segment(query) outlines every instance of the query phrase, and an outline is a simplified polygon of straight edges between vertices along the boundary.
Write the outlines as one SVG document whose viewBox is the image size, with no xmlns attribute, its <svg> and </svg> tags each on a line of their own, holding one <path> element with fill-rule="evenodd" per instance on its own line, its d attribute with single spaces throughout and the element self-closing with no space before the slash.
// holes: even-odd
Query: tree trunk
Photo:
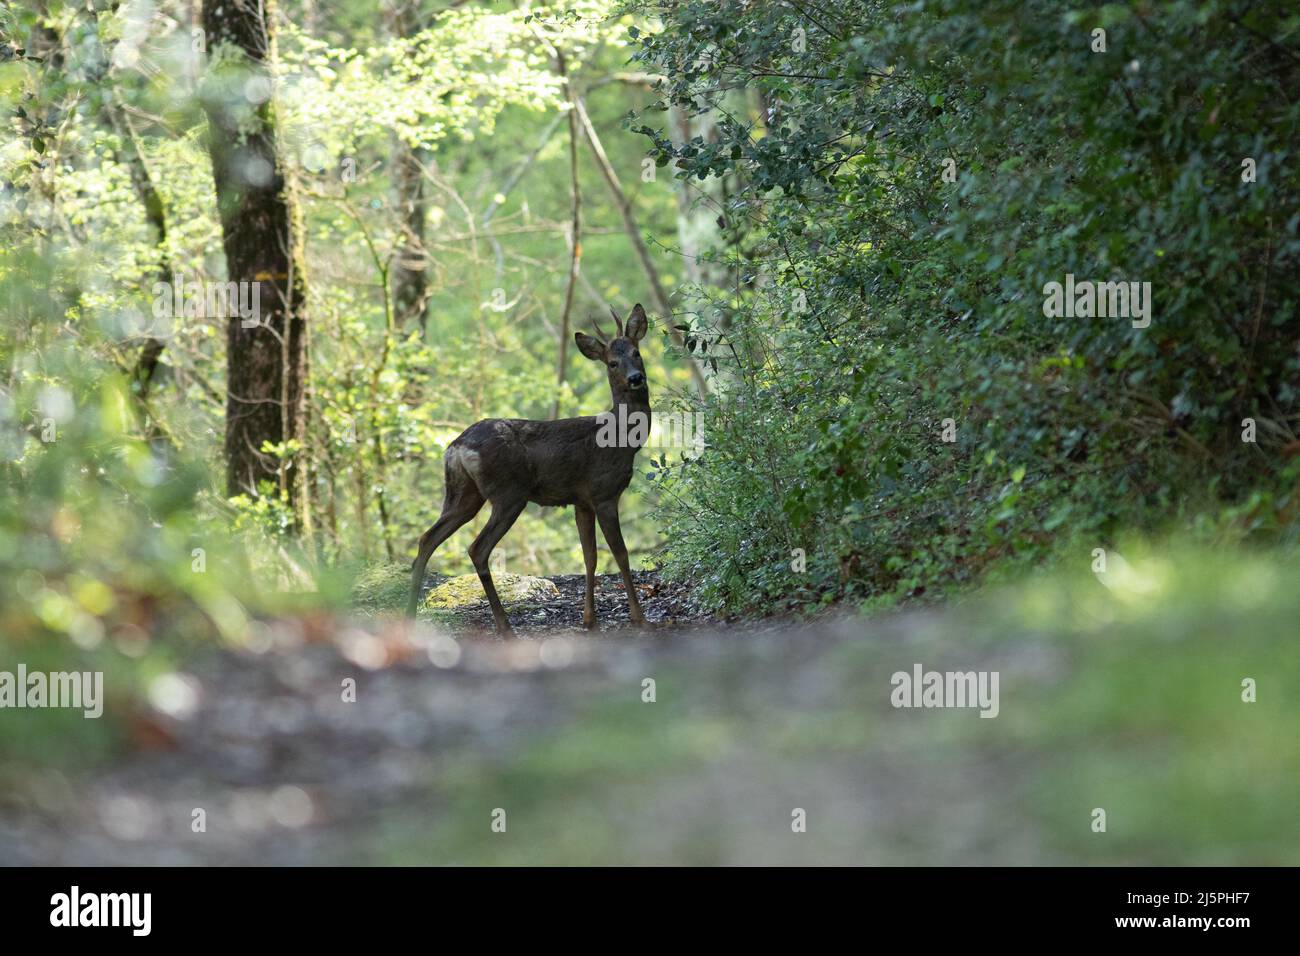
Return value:
<svg viewBox="0 0 1300 956">
<path fill-rule="evenodd" d="M 397 328 L 405 329 L 415 321 L 423 332 L 426 328 L 429 292 L 427 251 L 424 244 L 429 200 L 424 167 L 432 158 L 428 150 L 413 147 L 395 135 L 392 139 L 391 177 L 400 233 L 392 270 L 392 301 Z M 390 0 L 384 6 L 387 31 L 395 38 L 411 37 L 421 29 L 420 4 L 411 0 Z"/>
<path fill-rule="evenodd" d="M 683 258 L 684 271 L 689 282 L 702 287 L 702 292 L 712 288 L 727 290 L 731 285 L 726 267 L 709 257 L 723 244 L 719 221 L 725 213 L 725 198 L 722 179 L 713 177 L 703 182 L 677 181 L 676 192 L 678 211 L 678 236 Z M 684 144 L 699 135 L 705 143 L 716 144 L 718 137 L 715 120 L 709 113 L 691 117 L 681 106 L 671 106 L 668 115 L 676 140 Z"/>
<path fill-rule="evenodd" d="M 174 280 L 167 247 L 167 230 L 164 206 L 143 159 L 134 130 L 110 91 L 105 90 L 102 109 L 105 117 L 121 143 L 116 159 L 127 168 L 134 188 L 143 208 L 146 219 L 153 231 L 159 253 L 158 280 L 169 285 Z M 136 397 L 148 422 L 148 438 L 158 440 L 161 436 L 148 407 L 149 393 L 166 344 L 156 337 L 147 337 L 133 371 Z"/>
<path fill-rule="evenodd" d="M 552 421 L 559 417 L 562 390 L 567 368 L 567 348 L 571 325 L 571 315 L 575 289 L 580 271 L 582 250 L 581 233 L 581 196 L 578 173 L 578 150 L 579 128 L 575 97 L 563 54 L 556 51 L 557 70 L 564 84 L 566 99 L 569 105 L 568 116 L 571 206 L 570 239 L 570 262 L 558 342 L 556 395 L 551 415 Z"/>
<path fill-rule="evenodd" d="M 414 321 L 424 331 L 427 321 L 428 286 L 427 253 L 424 243 L 428 204 L 423 166 L 428 157 L 427 150 L 415 149 L 394 136 L 392 155 L 393 183 L 401 233 L 393 263 L 392 286 L 393 304 L 397 327 L 404 330 Z"/>
<path fill-rule="evenodd" d="M 148 224 L 153 231 L 159 256 L 158 280 L 169 284 L 174 280 L 167 250 L 167 231 L 164 207 L 142 155 L 138 138 L 122 108 L 116 83 L 109 80 L 110 57 L 101 40 L 96 67 L 88 71 L 88 77 L 99 89 L 101 116 L 106 126 L 116 134 L 119 145 L 114 151 L 116 161 L 126 168 Z M 155 336 L 147 336 L 131 373 L 134 394 L 145 424 L 147 438 L 151 442 L 164 442 L 168 439 L 150 410 L 148 398 L 166 344 Z M 44 24 L 34 32 L 32 40 L 37 49 L 49 43 L 50 51 L 45 60 L 53 68 L 62 68 L 67 35 Z"/>
<path fill-rule="evenodd" d="M 256 493 L 261 482 L 270 482 L 293 511 L 295 531 L 308 531 L 309 521 L 305 483 L 305 389 L 308 373 L 302 233 L 292 169 L 277 149 L 274 89 L 274 0 L 206 0 L 202 11 L 210 61 L 203 104 L 209 120 L 209 144 L 229 279 L 261 297 L 258 321 L 236 314 L 227 317 L 227 414 L 225 444 L 228 494 Z M 265 444 L 296 442 L 299 448 L 279 458 L 262 450 Z"/>
</svg>

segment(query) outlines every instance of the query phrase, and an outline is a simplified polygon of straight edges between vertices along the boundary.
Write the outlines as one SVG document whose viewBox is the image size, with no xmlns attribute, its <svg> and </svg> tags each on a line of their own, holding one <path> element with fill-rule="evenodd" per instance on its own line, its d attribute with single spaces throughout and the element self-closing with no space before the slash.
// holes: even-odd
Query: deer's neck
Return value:
<svg viewBox="0 0 1300 956">
<path fill-rule="evenodd" d="M 648 390 L 644 389 L 635 393 L 628 390 L 612 390 L 612 411 L 617 415 L 622 405 L 625 409 L 625 414 L 630 414 L 634 412 L 639 412 L 645 415 L 648 423 L 650 412 L 650 407 L 648 395 Z"/>
<path fill-rule="evenodd" d="M 651 415 L 648 394 L 644 389 L 637 393 L 612 389 L 612 423 L 618 434 L 617 447 L 633 456 L 648 442 L 651 424 Z"/>
</svg>

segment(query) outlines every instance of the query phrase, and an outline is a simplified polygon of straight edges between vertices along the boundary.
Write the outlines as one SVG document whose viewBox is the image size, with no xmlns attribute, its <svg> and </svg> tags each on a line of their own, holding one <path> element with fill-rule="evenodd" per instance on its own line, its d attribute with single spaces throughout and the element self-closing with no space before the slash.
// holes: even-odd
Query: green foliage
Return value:
<svg viewBox="0 0 1300 956">
<path fill-rule="evenodd" d="M 936 3 L 837 2 L 818 6 L 697 2 L 629 4 L 663 29 L 636 33 L 637 59 L 661 75 L 660 104 L 632 122 L 679 178 L 730 183 L 721 258 L 738 276 L 730 295 L 707 294 L 688 328 L 720 367 L 726 386 L 708 405 L 709 452 L 668 474 L 669 569 L 704 580 L 715 603 L 737 609 L 776 595 L 807 599 L 829 594 L 913 596 L 967 583 L 1002 560 L 1032 561 L 1069 539 L 1104 544 L 1120 526 L 1148 526 L 1254 501 L 1241 525 L 1271 535 L 1296 518 L 1294 455 L 1300 418 L 1300 318 L 1295 291 L 1300 248 L 1300 188 L 1294 150 L 1300 133 L 1298 15 L 1284 5 L 1231 2 L 1119 3 L 1086 12 L 1049 3 L 954 0 Z M 1152 283 L 1151 319 L 1050 317 L 1044 311 L 1045 285 L 1067 277 Z M 717 115 L 716 136 L 684 138 L 656 115 L 666 109 Z M 790 571 L 794 548 L 807 551 L 807 574 Z M 1258 442 L 1241 441 L 1246 418 L 1257 423 Z M 1106 29 L 1106 52 L 1093 52 L 1093 29 Z M 1245 182 L 1245 158 L 1254 160 L 1257 180 Z"/>
<path fill-rule="evenodd" d="M 675 209 L 671 190 L 636 192 L 639 143 L 613 134 L 630 92 L 605 80 L 627 60 L 604 0 L 521 11 L 499 4 L 447 10 L 423 19 L 404 37 L 347 9 L 320 13 L 314 35 L 286 16 L 277 17 L 276 114 L 284 161 L 296 176 L 305 223 L 311 343 L 308 448 L 264 448 L 262 453 L 307 461 L 314 531 L 304 546 L 321 567 L 406 556 L 439 512 L 443 449 L 464 427 L 483 417 L 544 417 L 593 413 L 608 406 L 604 377 L 568 345 L 563 386 L 556 383 L 558 323 L 567 269 L 568 158 L 554 50 L 558 48 L 616 167 L 624 169 L 638 217 L 653 233 L 669 233 Z M 159 280 L 205 285 L 226 280 L 200 94 L 238 99 L 261 81 L 160 18 L 146 29 L 131 23 L 129 9 L 95 11 L 56 2 L 45 17 L 21 10 L 2 23 L 4 49 L 26 52 L 0 61 L 0 100 L 11 136 L 0 151 L 0 218 L 9 237 L 33 239 L 32 253 L 62 279 L 84 270 L 46 314 L 77 342 L 80 363 L 121 373 L 138 399 L 142 390 L 132 378 L 148 336 L 164 342 L 161 365 L 130 436 L 159 435 L 202 475 L 204 492 L 222 497 L 226 316 L 157 314 Z M 580 143 L 584 281 L 571 323 L 644 296 L 642 274 L 599 173 Z M 401 325 L 394 314 L 394 272 L 405 257 L 408 226 L 392 165 L 397 142 L 423 151 L 429 326 Z M 570 513 L 529 511 L 503 546 L 511 569 L 553 574 L 582 567 Z M 278 492 L 265 488 L 219 506 L 237 534 L 250 533 L 259 556 L 270 557 L 294 523 Z M 625 532 L 634 551 L 643 553 L 657 542 L 637 481 L 625 509 Z M 159 196 L 165 233 L 160 243 L 135 186 L 132 147 Z M 645 355 L 659 395 L 689 379 L 651 342 Z M 440 570 L 469 571 L 465 549 L 487 515 L 449 541 L 434 563 Z M 0 254 L 17 276 L 18 241 Z M 674 283 L 673 260 L 659 254 L 665 283 Z M 108 121 L 113 108 L 127 116 L 125 124 Z"/>
<path fill-rule="evenodd" d="M 380 611 L 401 611 L 405 609 L 410 590 L 412 572 L 410 566 L 403 564 L 380 564 L 363 568 L 357 576 L 351 591 L 350 604 L 361 609 Z"/>
<path fill-rule="evenodd" d="M 102 720 L 83 720 L 80 714 L 49 710 L 7 715 L 0 723 L 0 754 L 80 764 L 104 758 L 125 734 L 124 721 L 154 678 L 167 673 L 183 653 L 206 641 L 239 643 L 247 639 L 253 613 L 292 607 L 269 580 L 250 571 L 248 552 L 231 540 L 225 515 L 207 492 L 203 464 L 177 455 L 166 443 L 144 441 L 131 381 L 106 362 L 96 362 L 67 331 L 64 311 L 90 270 L 59 243 L 17 238 L 0 259 L 0 300 L 10 303 L 9 319 L 0 329 L 0 541 L 0 669 L 100 671 L 120 697 Z"/>
</svg>

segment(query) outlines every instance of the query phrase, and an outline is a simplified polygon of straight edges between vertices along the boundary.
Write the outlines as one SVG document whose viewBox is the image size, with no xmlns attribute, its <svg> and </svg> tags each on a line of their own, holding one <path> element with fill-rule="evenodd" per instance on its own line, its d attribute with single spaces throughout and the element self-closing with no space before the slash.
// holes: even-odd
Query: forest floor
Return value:
<svg viewBox="0 0 1300 956">
<path fill-rule="evenodd" d="M 547 599 L 532 599 L 525 606 L 510 608 L 511 625 L 517 636 L 527 639 L 541 637 L 565 630 L 583 631 L 581 622 L 585 585 L 584 574 L 548 576 L 558 592 Z M 697 605 L 688 586 L 664 580 L 652 572 L 639 571 L 634 574 L 634 582 L 647 620 L 652 630 L 671 631 L 703 626 L 714 623 L 716 619 Z M 597 616 L 601 630 L 624 629 L 631 627 L 624 586 L 618 574 L 600 575 L 596 592 Z M 458 632 L 493 631 L 493 623 L 490 608 L 485 599 L 475 599 L 459 611 L 443 614 L 443 622 Z M 426 580 L 424 595 L 428 595 L 436 581 Z"/>
<path fill-rule="evenodd" d="M 37 771 L 0 766 L 0 864 L 288 864 L 348 860 L 359 847 L 358 838 L 390 814 L 418 815 L 428 798 L 427 787 L 446 755 L 461 749 L 496 755 L 566 716 L 566 710 L 639 663 L 666 639 L 719 623 L 691 604 L 688 589 L 663 582 L 653 573 L 637 572 L 637 587 L 650 628 L 631 630 L 623 584 L 617 575 L 602 575 L 597 594 L 599 630 L 582 629 L 583 575 L 551 576 L 557 596 L 510 607 L 517 641 L 504 641 L 495 633 L 486 599 L 439 615 L 439 625 L 410 627 L 390 613 L 363 613 L 350 620 L 264 621 L 256 649 L 207 649 L 189 662 L 189 687 L 198 690 L 187 713 L 148 712 L 132 717 L 128 758 L 82 776 L 58 770 Z M 343 679 L 356 681 L 355 702 L 343 702 Z M 195 809 L 204 810 L 206 831 L 194 832 Z"/>
<path fill-rule="evenodd" d="M 1185 574 L 1185 600 L 1097 616 L 1087 602 L 1111 599 L 1096 583 L 872 617 L 834 611 L 815 619 L 710 620 L 692 607 L 688 594 L 647 574 L 637 578 L 652 629 L 631 630 L 617 578 L 601 578 L 598 632 L 579 630 L 580 576 L 555 578 L 560 597 L 511 612 L 521 639 L 505 642 L 490 632 L 486 606 L 469 608 L 459 621 L 411 626 L 394 614 L 264 622 L 250 647 L 197 649 L 150 710 L 134 717 L 125 750 L 91 771 L 0 765 L 0 862 L 52 864 L 583 863 L 1294 863 L 1299 858 L 1300 748 L 1295 703 L 1275 694 L 1247 707 L 1237 697 L 1241 674 L 1269 675 L 1271 686 L 1300 686 L 1300 659 L 1292 652 L 1297 589 L 1279 580 L 1276 593 L 1251 610 L 1252 626 L 1226 643 L 1233 580 Z M 891 673 L 925 668 L 996 671 L 1001 677 L 1000 714 L 986 721 L 974 710 L 911 710 L 891 707 Z M 1111 814 L 1107 834 L 1091 829 L 1097 807 Z"/>
</svg>

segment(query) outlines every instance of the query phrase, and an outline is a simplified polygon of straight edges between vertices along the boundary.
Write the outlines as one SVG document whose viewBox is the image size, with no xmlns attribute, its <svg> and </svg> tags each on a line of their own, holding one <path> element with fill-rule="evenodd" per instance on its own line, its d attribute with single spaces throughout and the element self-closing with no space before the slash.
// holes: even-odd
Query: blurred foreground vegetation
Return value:
<svg viewBox="0 0 1300 956">
<path fill-rule="evenodd" d="M 198 648 L 126 669 L 113 647 L 47 649 L 39 657 L 6 641 L 0 668 L 15 666 L 15 649 L 30 666 L 105 668 L 111 704 L 98 722 L 48 711 L 8 712 L 0 723 L 0 776 L 13 775 L 0 815 L 0 847 L 9 839 L 4 808 L 40 797 L 77 812 L 57 815 L 58 859 L 217 862 L 572 864 L 761 863 L 1293 865 L 1300 860 L 1300 714 L 1295 622 L 1300 614 L 1300 561 L 1291 553 L 1132 540 L 1110 553 L 1105 574 L 1083 561 L 938 608 L 867 617 L 836 613 L 809 622 L 755 621 L 640 639 L 615 633 L 577 644 L 571 635 L 508 644 L 435 638 L 430 655 L 362 666 L 351 645 L 385 633 L 376 619 L 362 631 L 319 627 L 310 668 L 301 645 L 271 646 L 213 668 Z M 982 720 L 976 710 L 893 709 L 891 674 L 928 669 L 999 673 L 998 716 Z M 210 835 L 189 833 L 189 813 L 198 800 L 209 812 Z M 129 811 L 141 820 L 127 837 L 97 828 Z M 357 704 L 338 703 L 339 674 L 358 676 Z M 309 810 L 286 817 L 281 794 L 287 789 Z M 178 685 L 200 708 L 177 718 Z M 806 811 L 806 833 L 790 830 L 795 808 Z M 269 800 L 271 819 L 257 823 L 251 809 Z M 506 832 L 490 829 L 497 808 L 506 812 Z M 306 727 L 284 722 L 295 712 L 311 715 Z M 1105 833 L 1092 830 L 1097 809 L 1106 813 Z M 318 667 L 319 682 L 289 678 Z M 655 702 L 644 701 L 645 679 L 653 678 Z M 105 771 L 83 784 L 88 767 Z"/>
<path fill-rule="evenodd" d="M 1295 865 L 1300 857 L 1300 703 L 1295 621 L 1300 617 L 1300 560 L 1267 552 L 1221 551 L 1132 542 L 1102 576 L 1081 565 L 933 613 L 910 612 L 894 617 L 829 619 L 809 628 L 732 633 L 715 637 L 727 650 L 704 661 L 688 650 L 692 637 L 645 659 L 600 695 L 567 702 L 571 718 L 504 755 L 460 754 L 432 779 L 434 816 L 389 819 L 361 858 L 402 863 L 652 864 L 689 863 Z M 1000 671 L 1000 714 L 983 720 L 972 710 L 895 710 L 889 705 L 890 675 L 918 663 L 936 670 L 990 669 Z M 490 834 L 488 808 L 508 808 L 508 833 Z M 641 675 L 655 678 L 657 702 L 641 702 Z M 790 831 L 795 807 L 807 811 L 807 833 Z M 1257 702 L 1242 702 L 1245 678 L 1257 682 Z M 1106 833 L 1092 832 L 1095 808 L 1106 810 Z"/>
</svg>

